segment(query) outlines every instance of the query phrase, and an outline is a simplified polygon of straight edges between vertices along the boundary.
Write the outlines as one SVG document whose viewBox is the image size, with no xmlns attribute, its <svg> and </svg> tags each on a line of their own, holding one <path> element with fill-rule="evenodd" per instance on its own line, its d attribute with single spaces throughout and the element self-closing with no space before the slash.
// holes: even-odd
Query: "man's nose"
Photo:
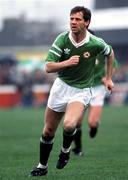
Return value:
<svg viewBox="0 0 128 180">
<path fill-rule="evenodd" d="M 74 18 L 72 21 L 72 24 L 76 24 L 76 20 Z"/>
</svg>

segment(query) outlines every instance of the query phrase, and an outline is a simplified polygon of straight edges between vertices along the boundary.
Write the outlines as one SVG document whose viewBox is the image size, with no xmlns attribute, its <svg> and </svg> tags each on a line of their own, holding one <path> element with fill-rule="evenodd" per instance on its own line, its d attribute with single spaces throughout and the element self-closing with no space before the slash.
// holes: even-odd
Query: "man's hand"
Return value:
<svg viewBox="0 0 128 180">
<path fill-rule="evenodd" d="M 65 61 L 67 65 L 67 67 L 75 66 L 79 63 L 80 57 L 81 56 L 75 55 L 69 58 L 69 59 Z"/>
<path fill-rule="evenodd" d="M 103 77 L 102 80 L 103 84 L 105 85 L 106 89 L 107 90 L 111 92 L 112 92 L 113 88 L 114 88 L 114 84 L 112 80 L 112 79 L 109 78 L 109 79 L 105 77 Z"/>
</svg>

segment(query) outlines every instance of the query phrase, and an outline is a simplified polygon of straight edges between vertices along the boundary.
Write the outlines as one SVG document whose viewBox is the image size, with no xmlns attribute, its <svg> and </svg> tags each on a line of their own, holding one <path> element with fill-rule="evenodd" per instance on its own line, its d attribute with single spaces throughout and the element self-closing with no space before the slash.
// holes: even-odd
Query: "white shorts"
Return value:
<svg viewBox="0 0 128 180">
<path fill-rule="evenodd" d="M 104 104 L 104 100 L 107 93 L 108 93 L 104 85 L 97 85 L 99 86 L 92 87 L 92 97 L 90 103 L 90 105 L 95 106 L 102 106 Z"/>
<path fill-rule="evenodd" d="M 88 105 L 92 96 L 91 94 L 91 90 L 90 88 L 86 88 L 82 89 L 76 88 L 68 85 L 60 79 L 58 77 L 53 84 L 53 86 L 52 86 L 48 100 L 48 104 L 47 104 L 49 108 L 57 112 L 65 112 L 65 111 L 67 104 L 71 103 L 72 102 L 80 102 L 86 106 Z"/>
</svg>

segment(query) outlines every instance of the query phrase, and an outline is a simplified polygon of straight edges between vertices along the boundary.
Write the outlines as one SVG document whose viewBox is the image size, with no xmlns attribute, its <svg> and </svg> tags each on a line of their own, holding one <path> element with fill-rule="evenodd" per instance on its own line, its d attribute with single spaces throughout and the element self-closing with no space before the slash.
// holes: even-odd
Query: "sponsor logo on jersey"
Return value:
<svg viewBox="0 0 128 180">
<path fill-rule="evenodd" d="M 70 54 L 70 49 L 66 48 L 64 50 L 65 55 L 66 54 Z"/>
<path fill-rule="evenodd" d="M 85 52 L 83 55 L 86 59 L 90 57 L 90 53 L 89 52 Z"/>
</svg>

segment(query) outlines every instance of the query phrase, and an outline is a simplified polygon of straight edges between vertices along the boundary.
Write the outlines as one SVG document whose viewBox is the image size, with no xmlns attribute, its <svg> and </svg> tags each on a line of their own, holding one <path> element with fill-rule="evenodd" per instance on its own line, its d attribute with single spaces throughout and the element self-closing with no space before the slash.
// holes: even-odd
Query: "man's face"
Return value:
<svg viewBox="0 0 128 180">
<path fill-rule="evenodd" d="M 89 21 L 84 22 L 86 21 L 84 21 L 82 12 L 78 12 L 74 14 L 71 14 L 70 17 L 70 26 L 71 30 L 74 34 L 78 34 L 86 30 L 86 28 L 89 24 Z"/>
</svg>

